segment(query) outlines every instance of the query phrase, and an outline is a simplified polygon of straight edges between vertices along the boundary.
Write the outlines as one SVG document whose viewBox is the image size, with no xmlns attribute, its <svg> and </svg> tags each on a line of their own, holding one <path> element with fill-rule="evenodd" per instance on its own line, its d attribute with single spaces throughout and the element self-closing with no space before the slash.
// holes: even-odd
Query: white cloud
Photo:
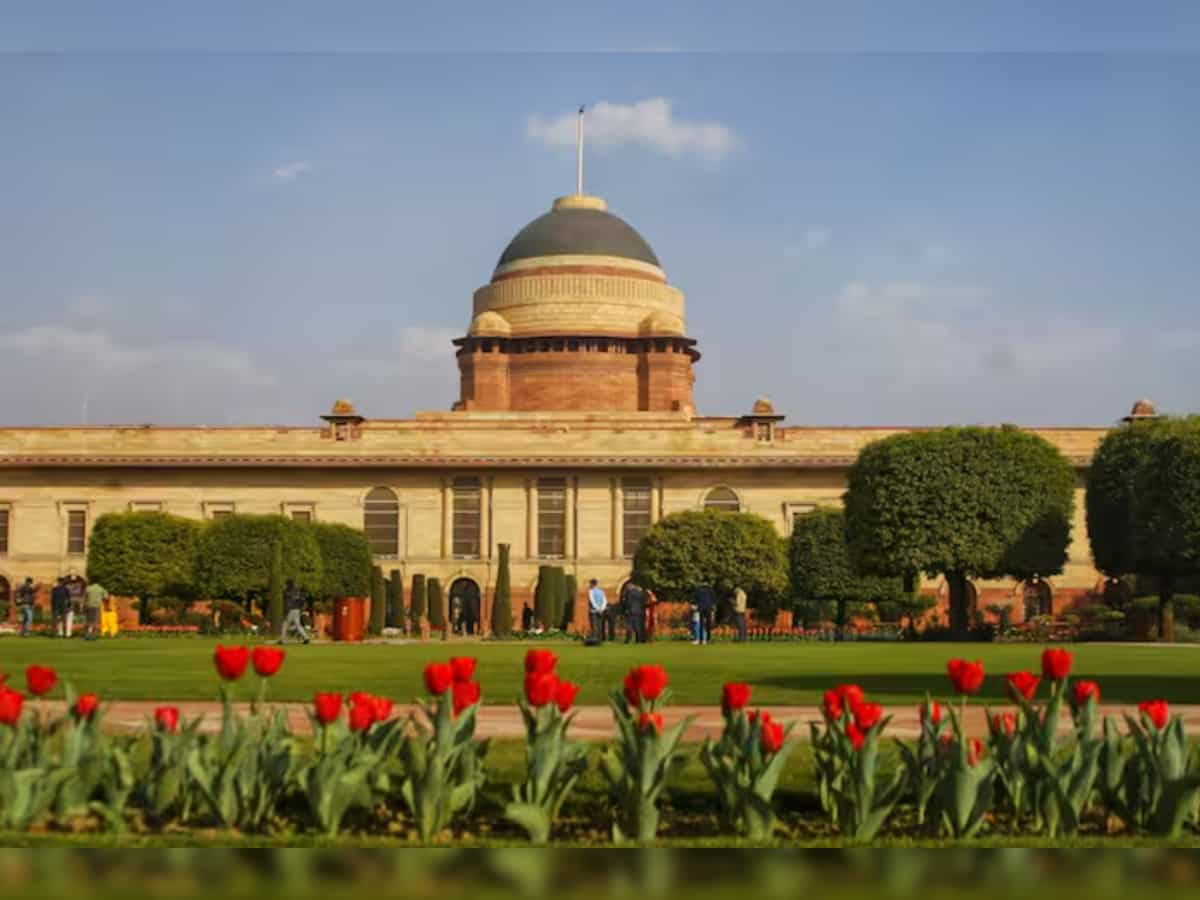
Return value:
<svg viewBox="0 0 1200 900">
<path fill-rule="evenodd" d="M 740 140 L 730 128 L 716 121 L 683 120 L 675 117 L 670 99 L 654 97 L 631 104 L 623 104 L 601 101 L 588 108 L 585 117 L 585 141 L 587 145 L 605 148 L 630 145 L 642 147 L 675 158 L 690 154 L 716 161 L 726 156 L 740 144 Z M 527 136 L 549 147 L 574 147 L 576 140 L 577 114 L 567 113 L 554 118 L 545 119 L 538 115 L 530 116 L 527 122 Z"/>
<path fill-rule="evenodd" d="M 310 163 L 306 161 L 294 161 L 273 169 L 272 176 L 277 181 L 289 182 L 294 180 L 302 175 L 311 171 L 312 167 Z"/>
</svg>

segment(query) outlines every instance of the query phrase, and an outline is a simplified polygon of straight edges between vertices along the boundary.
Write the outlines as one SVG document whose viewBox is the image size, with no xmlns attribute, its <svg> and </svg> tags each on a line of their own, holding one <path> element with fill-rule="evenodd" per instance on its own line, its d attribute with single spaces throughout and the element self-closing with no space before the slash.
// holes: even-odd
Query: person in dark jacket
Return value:
<svg viewBox="0 0 1200 900">
<path fill-rule="evenodd" d="M 698 622 L 696 638 L 696 644 L 706 644 L 710 641 L 716 602 L 716 596 L 711 586 L 705 583 L 697 587 L 695 594 L 695 605 L 698 615 Z"/>
<path fill-rule="evenodd" d="M 71 608 L 71 596 L 64 577 L 60 577 L 51 592 L 51 608 L 54 631 L 57 636 L 64 637 L 69 637 L 68 615 Z"/>
<path fill-rule="evenodd" d="M 624 610 L 627 622 L 627 629 L 625 643 L 629 643 L 632 639 L 636 643 L 645 643 L 645 624 L 646 604 L 645 591 L 631 578 L 622 589 L 621 605 Z"/>
<path fill-rule="evenodd" d="M 37 594 L 39 586 L 34 583 L 32 577 L 26 576 L 24 583 L 16 590 L 16 602 L 21 615 L 21 636 L 28 636 L 32 628 Z"/>
</svg>

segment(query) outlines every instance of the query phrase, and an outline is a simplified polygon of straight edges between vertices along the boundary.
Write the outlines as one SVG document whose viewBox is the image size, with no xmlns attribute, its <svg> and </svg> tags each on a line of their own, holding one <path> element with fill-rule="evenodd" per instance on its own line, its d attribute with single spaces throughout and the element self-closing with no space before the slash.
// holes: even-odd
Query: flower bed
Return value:
<svg viewBox="0 0 1200 900">
<path fill-rule="evenodd" d="M 775 796 L 792 748 L 793 727 L 754 707 L 752 686 L 729 682 L 718 693 L 725 729 L 698 748 L 680 743 L 687 719 L 667 728 L 662 714 L 671 697 L 669 674 L 660 666 L 635 666 L 609 697 L 617 737 L 598 753 L 570 736 L 578 686 L 561 673 L 554 653 L 544 647 L 528 651 L 520 704 L 525 725 L 525 764 L 506 800 L 489 793 L 488 741 L 475 738 L 475 720 L 482 692 L 471 656 L 427 665 L 422 679 L 426 697 L 415 716 L 398 717 L 390 699 L 360 692 L 321 691 L 312 698 L 313 739 L 292 733 L 283 710 L 269 703 L 270 684 L 287 660 L 282 648 L 217 647 L 213 657 L 223 703 L 219 732 L 208 735 L 171 705 L 160 706 L 138 734 L 111 734 L 103 729 L 104 698 L 74 690 L 47 667 L 28 666 L 23 691 L 0 681 L 0 830 L 56 829 L 155 832 L 185 828 L 216 828 L 244 834 L 410 832 L 424 842 L 479 829 L 544 843 L 555 837 L 593 835 L 599 826 L 615 841 L 643 841 L 696 829 L 697 812 L 670 803 L 671 784 L 688 761 L 698 759 L 711 786 L 713 829 L 757 841 L 782 835 L 825 834 L 862 842 L 886 835 L 968 838 L 984 834 L 1038 834 L 1054 839 L 1116 827 L 1123 833 L 1175 839 L 1197 830 L 1200 777 L 1181 721 L 1162 700 L 1148 700 L 1121 723 L 1099 716 L 1100 684 L 1071 680 L 1072 654 L 1063 648 L 1046 650 L 1038 670 L 1004 675 L 1012 707 L 988 711 L 986 733 L 968 734 L 963 711 L 986 679 L 981 663 L 953 659 L 947 670 L 955 703 L 928 698 L 921 705 L 921 733 L 912 743 L 890 739 L 888 712 L 852 683 L 831 687 L 809 727 L 819 813 L 793 792 Z M 565 816 L 581 780 L 607 798 L 587 822 Z M 44 700 L 54 694 L 66 699 L 66 712 L 51 717 Z M 239 694 L 252 699 L 249 715 L 239 715 L 232 704 Z M 1065 714 L 1073 726 L 1066 735 L 1056 727 Z"/>
</svg>

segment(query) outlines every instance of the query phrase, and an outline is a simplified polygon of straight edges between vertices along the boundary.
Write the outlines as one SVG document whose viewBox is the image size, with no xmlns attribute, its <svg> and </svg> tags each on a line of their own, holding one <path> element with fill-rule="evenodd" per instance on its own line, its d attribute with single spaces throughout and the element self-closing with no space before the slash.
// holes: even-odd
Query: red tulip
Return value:
<svg viewBox="0 0 1200 900">
<path fill-rule="evenodd" d="M 20 718 L 25 697 L 19 692 L 0 684 L 0 723 L 10 726 L 16 726 Z"/>
<path fill-rule="evenodd" d="M 864 701 L 865 697 L 865 693 L 861 687 L 855 684 L 841 684 L 834 687 L 834 692 L 842 699 L 843 703 L 852 709 L 858 704 Z"/>
<path fill-rule="evenodd" d="M 235 681 L 241 678 L 247 667 L 250 655 L 249 649 L 245 646 L 237 647 L 224 647 L 218 644 L 214 653 L 214 663 L 220 677 L 227 681 Z"/>
<path fill-rule="evenodd" d="M 424 670 L 424 682 L 427 692 L 431 695 L 440 697 L 454 684 L 454 673 L 452 667 L 446 663 L 429 663 Z"/>
<path fill-rule="evenodd" d="M 73 711 L 74 716 L 78 720 L 90 719 L 98 707 L 100 702 L 99 697 L 93 693 L 84 693 L 79 696 L 74 704 Z"/>
<path fill-rule="evenodd" d="M 1094 698 L 1098 704 L 1100 700 L 1100 690 L 1098 685 L 1095 681 L 1085 680 L 1081 680 L 1074 683 L 1073 688 L 1073 698 L 1076 705 L 1081 707 L 1085 705 L 1089 698 Z"/>
<path fill-rule="evenodd" d="M 177 707 L 169 706 L 157 707 L 154 711 L 154 719 L 157 726 L 160 730 L 170 733 L 177 732 L 179 721 L 179 711 Z"/>
<path fill-rule="evenodd" d="M 1139 703 L 1138 710 L 1148 718 L 1157 730 L 1163 730 L 1170 720 L 1169 705 L 1166 700 L 1152 700 Z"/>
<path fill-rule="evenodd" d="M 384 697 L 376 696 L 372 698 L 371 705 L 374 721 L 379 722 L 383 722 L 390 718 L 394 706 L 393 701 Z"/>
<path fill-rule="evenodd" d="M 285 656 L 285 651 L 276 647 L 257 646 L 252 652 L 252 664 L 257 675 L 264 678 L 273 676 L 279 671 Z"/>
<path fill-rule="evenodd" d="M 823 714 L 829 722 L 839 721 L 843 716 L 844 706 L 841 695 L 835 690 L 826 690 L 823 696 Z"/>
<path fill-rule="evenodd" d="M 768 720 L 762 723 L 760 737 L 760 747 L 765 754 L 776 754 L 782 747 L 784 739 L 784 729 L 782 723 Z"/>
<path fill-rule="evenodd" d="M 967 755 L 967 761 L 969 766 L 974 767 L 983 756 L 985 748 L 982 741 L 977 738 L 971 738 L 968 740 Z"/>
<path fill-rule="evenodd" d="M 742 683 L 732 682 L 724 685 L 722 691 L 722 698 L 721 702 L 722 710 L 727 713 L 743 709 L 750 699 L 751 689 L 749 685 Z"/>
<path fill-rule="evenodd" d="M 860 731 L 867 732 L 881 720 L 883 713 L 882 705 L 875 703 L 861 702 L 853 708 L 854 721 Z"/>
<path fill-rule="evenodd" d="M 554 670 L 558 659 L 552 651 L 544 649 L 530 649 L 527 653 L 525 659 L 525 671 L 530 674 L 534 673 L 543 674 Z"/>
<path fill-rule="evenodd" d="M 1043 676 L 1049 680 L 1060 681 L 1065 680 L 1069 675 L 1073 662 L 1073 655 L 1070 651 L 1063 649 L 1048 649 L 1043 652 L 1041 661 Z"/>
<path fill-rule="evenodd" d="M 453 674 L 453 680 L 456 682 L 467 682 L 472 680 L 476 669 L 477 661 L 475 657 L 451 657 L 450 664 Z"/>
<path fill-rule="evenodd" d="M 26 679 L 29 692 L 35 696 L 41 696 L 51 691 L 57 682 L 57 675 L 54 669 L 37 665 L 29 665 L 26 669 Z"/>
<path fill-rule="evenodd" d="M 663 727 L 663 718 L 661 714 L 657 713 L 646 712 L 641 714 L 638 720 L 638 730 L 643 733 L 652 727 L 656 732 L 661 734 Z"/>
<path fill-rule="evenodd" d="M 552 672 L 539 673 L 535 672 L 526 675 L 524 686 L 525 697 L 530 706 L 541 707 L 557 701 L 558 677 Z"/>
<path fill-rule="evenodd" d="M 865 735 L 852 720 L 846 727 L 846 735 L 855 751 L 861 750 L 865 739 Z"/>
<path fill-rule="evenodd" d="M 339 718 L 343 702 L 343 696 L 339 693 L 317 693 L 314 698 L 314 709 L 317 720 L 323 725 L 329 725 Z"/>
<path fill-rule="evenodd" d="M 667 685 L 669 680 L 667 674 L 661 665 L 641 665 L 631 670 L 624 679 L 624 695 L 628 704 L 635 707 L 640 705 L 642 700 L 651 702 L 658 698 Z"/>
<path fill-rule="evenodd" d="M 1021 698 L 1027 701 L 1032 700 L 1041 679 L 1029 670 L 1007 674 L 1006 678 L 1010 694 L 1014 700 Z"/>
<path fill-rule="evenodd" d="M 354 732 L 365 731 L 375 720 L 374 710 L 371 704 L 366 703 L 351 706 L 348 717 L 348 722 L 350 730 Z"/>
<path fill-rule="evenodd" d="M 927 721 L 934 727 L 940 724 L 942 716 L 942 707 L 937 701 L 928 701 L 919 707 L 920 718 L 923 723 Z"/>
<path fill-rule="evenodd" d="M 948 664 L 947 669 L 949 678 L 956 692 L 961 695 L 975 694 L 981 687 L 984 677 L 983 662 L 977 661 L 972 662 L 960 659 L 953 659 Z"/>
<path fill-rule="evenodd" d="M 994 714 L 992 722 L 994 732 L 998 733 L 1002 733 L 1010 737 L 1014 736 L 1016 729 L 1016 718 L 1014 714 L 1010 712 Z"/>
<path fill-rule="evenodd" d="M 566 714 L 574 702 L 580 690 L 580 686 L 568 681 L 560 680 L 557 685 L 555 700 L 561 713 Z"/>
<path fill-rule="evenodd" d="M 481 688 L 479 682 L 458 682 L 453 685 L 452 702 L 452 710 L 455 717 L 466 709 L 478 703 L 481 696 Z"/>
</svg>

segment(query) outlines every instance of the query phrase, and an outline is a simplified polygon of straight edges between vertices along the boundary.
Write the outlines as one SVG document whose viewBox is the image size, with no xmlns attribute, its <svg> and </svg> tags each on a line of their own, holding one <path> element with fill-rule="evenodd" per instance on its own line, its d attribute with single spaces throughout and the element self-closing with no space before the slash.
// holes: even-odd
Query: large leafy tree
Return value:
<svg viewBox="0 0 1200 900">
<path fill-rule="evenodd" d="M 1157 580 L 1159 599 L 1159 635 L 1162 640 L 1174 641 L 1174 597 L 1181 581 L 1200 575 L 1200 416 L 1131 423 L 1109 433 L 1096 450 L 1089 473 L 1086 508 L 1089 538 L 1096 566 L 1110 576 L 1151 576 Z"/>
<path fill-rule="evenodd" d="M 1008 576 L 1020 579 L 1059 573 L 1066 562 L 1074 498 L 1075 476 L 1072 467 L 1055 446 L 1038 436 L 1006 425 L 1000 428 L 952 428 L 895 435 L 866 446 L 850 470 L 845 501 L 848 545 L 854 566 L 863 573 L 914 578 L 919 573 L 945 576 L 950 589 L 950 626 L 958 636 L 966 635 L 970 619 L 968 579 Z"/>
<path fill-rule="evenodd" d="M 160 512 L 108 513 L 97 518 L 88 543 L 87 574 L 88 580 L 99 582 L 115 596 L 157 598 L 166 596 L 189 597 L 193 594 L 193 571 L 196 543 L 205 523 Z"/>
<path fill-rule="evenodd" d="M 704 510 L 675 513 L 660 520 L 646 532 L 635 554 L 634 571 L 642 586 L 652 590 L 661 600 L 676 601 L 690 600 L 697 585 L 708 583 L 721 595 L 740 585 L 747 592 L 750 601 L 758 610 L 773 610 L 787 591 L 788 577 L 785 544 L 769 521 L 754 514 Z"/>
<path fill-rule="evenodd" d="M 369 545 L 363 531 L 344 524 L 319 522 L 308 525 L 317 543 L 321 559 L 322 572 L 319 590 L 313 593 L 320 599 L 331 600 L 347 597 L 365 597 L 371 588 L 372 558 Z"/>
<path fill-rule="evenodd" d="M 903 578 L 898 576 L 874 576 L 859 574 L 852 565 L 846 542 L 844 512 L 839 509 L 819 509 L 795 518 L 789 549 L 791 586 L 794 597 L 833 603 L 839 639 L 843 633 L 848 611 L 858 604 L 901 601 L 905 596 Z"/>
<path fill-rule="evenodd" d="M 273 543 L 279 541 L 283 577 L 293 579 L 302 590 L 315 594 L 321 591 L 323 570 L 320 549 L 312 526 L 278 515 L 237 515 L 224 516 L 206 525 L 197 544 L 195 573 L 198 590 L 209 597 L 249 599 L 253 597 L 264 598 L 268 592 Z"/>
</svg>

